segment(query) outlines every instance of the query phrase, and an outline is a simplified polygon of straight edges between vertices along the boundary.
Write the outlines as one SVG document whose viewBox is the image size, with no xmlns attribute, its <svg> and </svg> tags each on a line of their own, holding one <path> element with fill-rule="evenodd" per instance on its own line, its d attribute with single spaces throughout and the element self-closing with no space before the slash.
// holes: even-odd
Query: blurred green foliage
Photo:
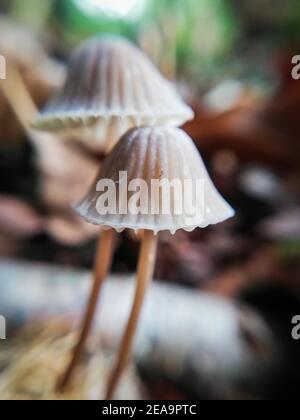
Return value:
<svg viewBox="0 0 300 420">
<path fill-rule="evenodd" d="M 215 64 L 216 60 L 220 59 L 229 52 L 239 32 L 232 8 L 227 0 L 146 0 L 144 11 L 138 20 L 124 19 L 105 14 L 92 16 L 83 12 L 74 1 L 66 0 L 56 1 L 57 15 L 64 28 L 64 32 L 70 41 L 76 42 L 80 39 L 85 38 L 99 32 L 106 32 L 124 35 L 133 40 L 147 37 L 151 43 L 152 34 L 160 37 L 161 50 L 158 54 L 165 54 L 167 60 L 169 54 L 174 55 L 177 72 L 192 76 L 199 76 L 199 67 L 205 75 L 217 68 Z"/>
<path fill-rule="evenodd" d="M 139 25 L 129 20 L 123 19 L 116 16 L 111 16 L 107 14 L 99 15 L 97 14 L 93 15 L 84 13 L 83 9 L 78 8 L 76 2 L 69 0 L 60 0 L 56 2 L 56 14 L 61 25 L 64 25 L 64 32 L 66 37 L 75 41 L 81 40 L 100 32 L 120 34 L 134 40 L 138 36 Z"/>
<path fill-rule="evenodd" d="M 0 5 L 14 20 L 19 21 L 24 25 L 27 26 L 34 31 L 39 31 L 43 29 L 44 25 L 52 11 L 54 0 L 26 0 L 28 1 L 20 0 L 1 0 Z"/>
<path fill-rule="evenodd" d="M 239 26 L 235 20 L 234 12 L 229 2 L 225 0 L 185 0 L 184 2 L 179 0 L 151 0 L 145 15 L 145 21 L 152 25 L 153 29 L 161 32 L 161 34 L 170 33 L 170 43 L 174 43 L 176 51 L 177 70 L 182 73 L 192 76 L 199 76 L 206 72 L 210 73 L 219 66 L 215 65 L 217 61 L 229 53 L 239 33 Z"/>
<path fill-rule="evenodd" d="M 300 44 L 300 0 L 294 0 L 201 0 L 144 0 L 145 4 L 144 10 L 135 18 L 131 15 L 121 17 L 116 14 L 106 12 L 99 7 L 96 13 L 87 12 L 89 2 L 93 1 L 94 8 L 97 0 L 9 0 L 0 0 L 0 7 L 16 20 L 39 32 L 51 34 L 51 39 L 57 40 L 58 49 L 63 53 L 67 52 L 83 40 L 99 32 L 120 34 L 138 42 L 169 77 L 181 76 L 200 85 L 221 77 L 239 77 L 243 75 L 246 79 L 250 73 L 253 78 L 263 74 L 270 57 L 276 49 L 285 48 L 285 44 L 292 45 Z M 107 0 L 107 8 L 111 0 Z"/>
</svg>

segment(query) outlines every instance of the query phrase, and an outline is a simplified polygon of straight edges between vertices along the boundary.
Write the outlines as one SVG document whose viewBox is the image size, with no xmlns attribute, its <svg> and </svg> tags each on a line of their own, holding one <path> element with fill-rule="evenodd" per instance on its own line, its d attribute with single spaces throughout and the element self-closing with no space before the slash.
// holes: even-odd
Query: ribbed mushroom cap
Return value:
<svg viewBox="0 0 300 420">
<path fill-rule="evenodd" d="M 113 146 L 126 131 L 131 128 L 144 125 L 170 125 L 179 126 L 194 117 L 193 111 L 183 103 L 172 84 L 160 74 L 145 54 L 131 43 L 121 37 L 109 36 L 95 37 L 77 49 L 70 60 L 68 78 L 62 90 L 53 98 L 34 124 L 36 128 L 45 130 L 58 131 L 65 137 L 77 139 L 86 143 L 93 149 L 99 151 Z"/>
<path fill-rule="evenodd" d="M 168 127 L 151 127 L 134 129 L 125 134 L 106 159 L 89 193 L 75 208 L 79 214 L 89 222 L 106 227 L 114 228 L 118 231 L 128 228 L 136 230 L 141 229 L 153 230 L 155 233 L 162 230 L 168 230 L 173 233 L 180 228 L 190 231 L 198 227 L 204 228 L 209 225 L 221 222 L 233 216 L 235 212 L 220 195 L 213 184 L 198 151 L 190 137 L 180 129 Z M 159 188 L 159 195 L 156 188 L 158 181 L 160 186 L 168 182 L 177 188 Z M 188 203 L 195 205 L 192 212 Z M 198 183 L 200 193 L 196 194 Z M 178 185 L 183 188 L 178 191 Z M 170 199 L 168 200 L 168 190 Z"/>
</svg>

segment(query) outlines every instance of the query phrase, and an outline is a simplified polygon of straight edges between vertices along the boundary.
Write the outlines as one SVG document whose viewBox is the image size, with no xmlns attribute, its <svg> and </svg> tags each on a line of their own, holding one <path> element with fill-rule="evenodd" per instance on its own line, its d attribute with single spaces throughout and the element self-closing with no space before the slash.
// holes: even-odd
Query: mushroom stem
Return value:
<svg viewBox="0 0 300 420">
<path fill-rule="evenodd" d="M 57 387 L 58 391 L 64 391 L 70 382 L 84 350 L 85 345 L 90 332 L 95 315 L 99 296 L 102 286 L 106 278 L 111 266 L 114 247 L 115 232 L 112 228 L 108 230 L 103 230 L 101 236 L 95 258 L 95 267 L 94 282 L 88 303 L 82 323 L 81 330 L 77 344 L 74 348 L 71 360 L 66 370 L 58 382 Z"/>
<path fill-rule="evenodd" d="M 155 264 L 157 248 L 157 238 L 151 230 L 145 230 L 144 232 L 138 266 L 136 282 L 136 288 L 133 306 L 125 332 L 119 350 L 118 360 L 109 378 L 107 386 L 107 390 L 105 400 L 112 400 L 114 393 L 124 369 L 128 361 L 141 311 L 147 289 L 151 282 L 153 275 Z"/>
</svg>

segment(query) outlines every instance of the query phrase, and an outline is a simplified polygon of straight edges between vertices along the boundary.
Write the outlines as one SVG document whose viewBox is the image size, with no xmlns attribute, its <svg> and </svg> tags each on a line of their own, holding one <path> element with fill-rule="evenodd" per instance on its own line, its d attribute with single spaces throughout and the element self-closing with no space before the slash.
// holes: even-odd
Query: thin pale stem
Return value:
<svg viewBox="0 0 300 420">
<path fill-rule="evenodd" d="M 94 281 L 89 300 L 82 323 L 81 330 L 78 341 L 74 349 L 71 360 L 65 372 L 59 381 L 57 387 L 59 391 L 63 391 L 69 385 L 84 350 L 87 339 L 89 335 L 96 312 L 99 295 L 103 284 L 111 267 L 112 259 L 114 248 L 114 243 L 115 233 L 113 229 L 103 230 L 101 236 L 96 254 Z"/>
<path fill-rule="evenodd" d="M 111 401 L 124 369 L 125 368 L 129 358 L 133 342 L 146 292 L 152 280 L 154 271 L 157 247 L 157 238 L 152 231 L 145 231 L 142 241 L 142 245 L 139 259 L 136 283 L 136 290 L 132 309 L 124 336 L 123 336 L 119 351 L 118 360 L 108 380 L 107 390 L 105 399 Z"/>
</svg>

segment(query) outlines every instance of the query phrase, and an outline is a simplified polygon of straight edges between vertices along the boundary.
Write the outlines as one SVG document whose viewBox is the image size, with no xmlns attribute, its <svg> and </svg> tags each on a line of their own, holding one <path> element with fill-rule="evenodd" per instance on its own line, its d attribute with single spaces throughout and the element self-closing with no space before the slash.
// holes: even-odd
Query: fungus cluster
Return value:
<svg viewBox="0 0 300 420">
<path fill-rule="evenodd" d="M 100 226 L 102 230 L 95 261 L 94 281 L 86 311 L 83 318 L 79 338 L 72 355 L 71 362 L 57 384 L 61 391 L 68 385 L 84 349 L 94 318 L 101 287 L 110 269 L 114 248 L 114 233 L 127 229 L 141 231 L 141 248 L 137 270 L 135 295 L 132 310 L 122 339 L 116 364 L 108 380 L 106 399 L 112 398 L 130 354 L 145 295 L 153 276 L 157 249 L 158 233 L 165 230 L 174 233 L 179 229 L 191 230 L 221 222 L 233 216 L 234 212 L 216 190 L 205 168 L 203 161 L 189 136 L 177 128 L 193 117 L 193 111 L 184 104 L 169 81 L 164 78 L 144 54 L 129 42 L 118 37 L 105 36 L 92 39 L 78 49 L 71 58 L 67 80 L 63 88 L 58 92 L 35 122 L 35 128 L 56 132 L 60 135 L 84 142 L 93 150 L 106 152 L 107 156 L 89 192 L 75 208 L 86 221 Z M 191 198 L 198 185 L 202 186 L 201 199 L 194 200 L 193 212 L 188 211 L 186 205 L 187 197 Z M 162 203 L 165 195 L 160 188 L 165 180 L 171 187 L 167 192 L 169 203 L 167 210 Z M 175 187 L 176 182 L 183 186 L 186 180 L 188 187 L 187 195 L 178 192 Z M 126 186 L 132 182 L 136 190 L 124 188 L 122 176 L 126 176 Z M 159 181 L 158 195 L 153 194 L 153 181 Z M 130 209 L 130 201 L 135 202 L 138 211 Z M 113 211 L 108 211 L 107 204 L 113 201 Z"/>
</svg>

